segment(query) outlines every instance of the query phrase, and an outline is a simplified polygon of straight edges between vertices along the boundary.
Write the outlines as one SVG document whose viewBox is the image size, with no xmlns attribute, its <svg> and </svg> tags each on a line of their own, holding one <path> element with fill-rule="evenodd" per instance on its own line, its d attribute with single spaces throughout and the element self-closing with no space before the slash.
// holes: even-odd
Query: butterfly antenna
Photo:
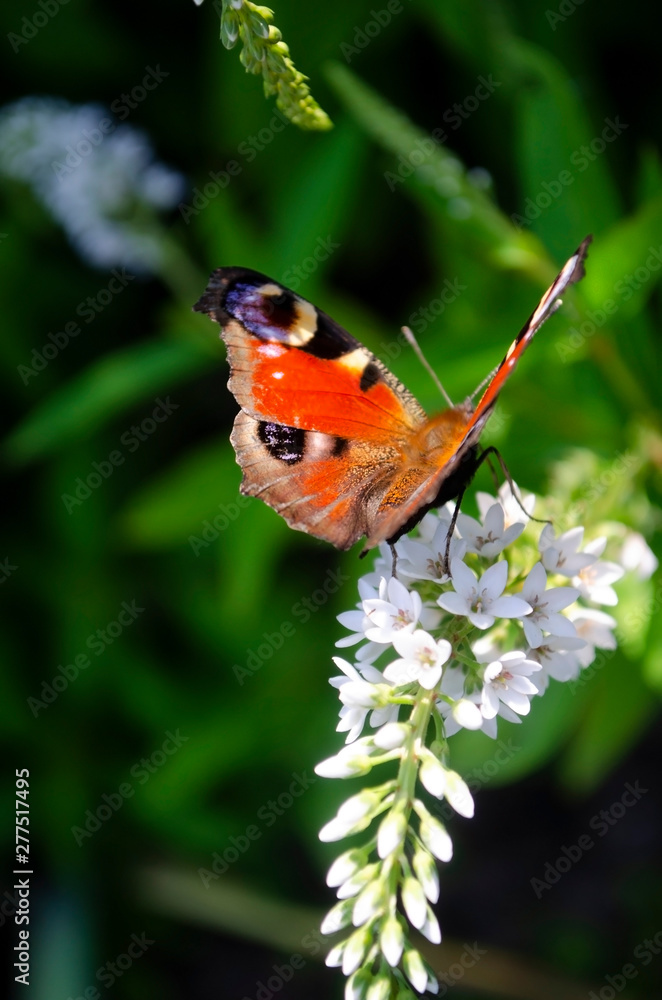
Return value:
<svg viewBox="0 0 662 1000">
<path fill-rule="evenodd" d="M 413 333 L 410 328 L 405 326 L 401 328 L 403 333 L 419 359 L 432 378 L 447 403 L 451 407 L 454 405 L 439 379 L 436 373 L 424 355 Z"/>
</svg>

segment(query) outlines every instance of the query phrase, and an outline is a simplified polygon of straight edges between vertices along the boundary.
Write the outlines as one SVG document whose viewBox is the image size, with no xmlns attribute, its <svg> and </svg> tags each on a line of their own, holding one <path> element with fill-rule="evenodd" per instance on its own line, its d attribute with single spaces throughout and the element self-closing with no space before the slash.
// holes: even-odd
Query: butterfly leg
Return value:
<svg viewBox="0 0 662 1000">
<path fill-rule="evenodd" d="M 536 522 L 545 524 L 551 523 L 549 520 L 532 517 L 524 507 L 511 475 L 503 457 L 496 447 L 490 446 L 478 456 L 477 467 L 485 460 L 494 478 L 495 484 L 498 490 L 498 483 L 493 466 L 489 460 L 490 455 L 494 455 L 497 458 L 505 479 L 510 486 L 512 495 L 520 508 L 526 517 Z"/>
<path fill-rule="evenodd" d="M 442 568 L 445 575 L 450 575 L 450 547 L 462 501 L 467 488 L 465 486 L 458 495 L 456 499 L 455 507 L 451 519 L 448 530 Z"/>
<path fill-rule="evenodd" d="M 394 544 L 389 542 L 389 546 L 391 551 L 392 559 L 392 577 L 397 578 L 397 551 Z"/>
</svg>

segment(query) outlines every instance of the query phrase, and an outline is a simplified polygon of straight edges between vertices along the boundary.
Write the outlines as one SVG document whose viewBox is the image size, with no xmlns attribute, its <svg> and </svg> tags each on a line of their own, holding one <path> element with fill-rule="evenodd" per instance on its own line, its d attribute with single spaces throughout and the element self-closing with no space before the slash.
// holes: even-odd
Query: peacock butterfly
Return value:
<svg viewBox="0 0 662 1000">
<path fill-rule="evenodd" d="M 207 289 L 193 308 L 220 323 L 232 372 L 228 384 L 240 407 L 231 437 L 243 475 L 241 492 L 265 500 L 291 525 L 346 550 L 365 535 L 365 551 L 385 540 L 392 543 L 418 523 L 428 510 L 462 494 L 481 460 L 478 440 L 505 382 L 540 326 L 560 305 L 563 291 L 584 276 L 584 262 L 592 236 L 587 237 L 562 269 L 492 375 L 475 409 L 471 399 L 428 417 L 414 397 L 375 356 L 324 312 L 272 279 L 247 268 L 227 267 L 213 271 Z"/>
</svg>

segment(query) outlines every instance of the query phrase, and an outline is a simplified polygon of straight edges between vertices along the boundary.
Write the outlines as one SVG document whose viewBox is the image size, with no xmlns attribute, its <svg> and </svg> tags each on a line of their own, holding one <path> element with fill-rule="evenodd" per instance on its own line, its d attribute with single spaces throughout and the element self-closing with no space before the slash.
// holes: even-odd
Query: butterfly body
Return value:
<svg viewBox="0 0 662 1000">
<path fill-rule="evenodd" d="M 293 526 L 346 550 L 365 535 L 367 550 L 385 540 L 393 542 L 419 521 L 427 510 L 461 494 L 477 468 L 479 436 L 495 404 L 498 392 L 537 329 L 558 305 L 561 291 L 582 276 L 588 238 L 554 282 L 498 367 L 476 407 L 469 401 L 428 417 L 414 397 L 376 357 L 324 312 L 268 277 L 246 268 L 224 267 L 213 272 L 206 291 L 194 307 L 220 323 L 231 369 L 229 387 L 241 408 L 230 437 L 243 472 L 242 493 L 261 497 Z"/>
</svg>

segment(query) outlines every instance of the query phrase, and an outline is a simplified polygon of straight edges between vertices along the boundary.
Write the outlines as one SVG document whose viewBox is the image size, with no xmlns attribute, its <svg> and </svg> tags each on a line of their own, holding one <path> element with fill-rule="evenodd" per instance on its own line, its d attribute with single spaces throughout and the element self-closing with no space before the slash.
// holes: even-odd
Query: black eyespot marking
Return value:
<svg viewBox="0 0 662 1000">
<path fill-rule="evenodd" d="M 342 455 L 346 450 L 349 443 L 347 439 L 342 437 L 336 437 L 334 443 L 332 453 L 332 457 L 338 457 Z"/>
<path fill-rule="evenodd" d="M 287 464 L 294 464 L 303 458 L 305 445 L 305 431 L 299 428 L 290 427 L 268 422 L 260 422 L 258 426 L 258 436 L 272 457 Z"/>
<path fill-rule="evenodd" d="M 261 286 L 238 281 L 228 289 L 224 304 L 226 312 L 232 317 L 238 320 L 252 333 L 265 340 L 286 339 L 279 334 L 286 334 L 297 324 L 297 311 L 295 296 L 287 290 L 283 290 L 273 295 L 268 295 L 260 291 Z"/>
<path fill-rule="evenodd" d="M 269 296 L 271 303 L 276 307 L 285 307 L 291 304 L 292 300 L 292 296 L 287 293 L 283 291 L 275 295 Z"/>
<path fill-rule="evenodd" d="M 382 375 L 378 366 L 373 362 L 369 362 L 363 370 L 360 381 L 360 390 L 365 393 L 382 379 Z"/>
<path fill-rule="evenodd" d="M 283 291 L 275 295 L 263 295 L 262 300 L 262 311 L 264 318 L 269 320 L 275 325 L 285 330 L 289 329 L 295 324 L 297 316 L 294 297 L 290 292 Z"/>
</svg>

